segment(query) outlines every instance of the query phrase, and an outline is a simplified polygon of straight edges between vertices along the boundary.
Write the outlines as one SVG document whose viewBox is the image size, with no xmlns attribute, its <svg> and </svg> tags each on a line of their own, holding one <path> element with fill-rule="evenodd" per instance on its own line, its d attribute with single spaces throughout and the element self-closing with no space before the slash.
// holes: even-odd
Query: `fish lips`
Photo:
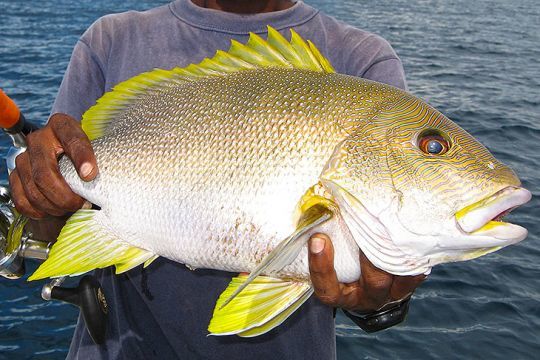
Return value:
<svg viewBox="0 0 540 360">
<path fill-rule="evenodd" d="M 492 195 L 481 200 L 462 209 L 455 214 L 456 223 L 463 232 L 475 237 L 486 238 L 493 239 L 483 244 L 485 246 L 502 246 L 521 241 L 527 236 L 527 230 L 521 226 L 501 221 L 500 219 L 514 209 L 526 203 L 531 199 L 532 195 L 528 190 L 520 187 L 509 186 L 498 191 Z"/>
</svg>

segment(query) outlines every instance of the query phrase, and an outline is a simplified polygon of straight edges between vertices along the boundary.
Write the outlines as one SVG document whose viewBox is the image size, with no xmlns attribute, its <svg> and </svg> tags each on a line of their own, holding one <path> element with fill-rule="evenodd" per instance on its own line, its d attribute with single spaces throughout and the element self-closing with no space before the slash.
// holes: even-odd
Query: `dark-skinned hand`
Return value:
<svg viewBox="0 0 540 360">
<path fill-rule="evenodd" d="M 334 250 L 329 237 L 324 234 L 314 234 L 309 241 L 309 260 L 310 274 L 315 293 L 319 300 L 327 305 L 353 311 L 368 312 L 378 310 L 389 302 L 400 300 L 409 297 L 425 278 L 425 275 L 409 276 L 396 276 L 375 267 L 361 251 L 360 253 L 361 277 L 358 281 L 351 283 L 339 283 L 334 267 Z"/>
<path fill-rule="evenodd" d="M 58 158 L 63 154 L 71 159 L 81 178 L 86 181 L 94 179 L 98 172 L 95 156 L 90 141 L 82 129 L 79 122 L 65 114 L 54 114 L 44 128 L 31 133 L 27 137 L 27 151 L 16 157 L 16 169 L 11 173 L 9 178 L 14 204 L 19 211 L 30 218 L 39 219 L 48 215 L 60 216 L 77 210 L 85 205 L 85 200 L 73 192 L 59 172 L 58 165 Z"/>
</svg>

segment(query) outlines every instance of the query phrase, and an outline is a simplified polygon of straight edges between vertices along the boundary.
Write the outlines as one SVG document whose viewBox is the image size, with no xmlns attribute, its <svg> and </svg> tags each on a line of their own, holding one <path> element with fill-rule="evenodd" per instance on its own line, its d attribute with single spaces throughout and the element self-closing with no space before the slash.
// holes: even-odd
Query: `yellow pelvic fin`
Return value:
<svg viewBox="0 0 540 360">
<path fill-rule="evenodd" d="M 92 210 L 79 210 L 71 217 L 63 228 L 56 243 L 52 247 L 46 261 L 30 276 L 29 280 L 36 280 L 50 277 L 71 276 L 82 274 L 95 269 L 115 265 L 117 274 L 127 271 L 138 265 L 151 261 L 158 256 L 145 250 L 132 246 L 118 239 L 102 225 L 100 221 L 106 221 L 105 217 L 100 211 Z"/>
<path fill-rule="evenodd" d="M 220 296 L 216 304 L 212 318 L 208 327 L 210 334 L 219 336 L 237 334 L 244 337 L 252 337 L 266 333 L 283 322 L 307 300 L 314 291 L 308 283 L 283 280 L 264 276 L 258 276 L 246 286 L 244 290 L 224 307 L 223 303 L 248 279 L 248 275 L 239 275 L 233 279 L 227 288 Z"/>
<path fill-rule="evenodd" d="M 251 33 L 248 41 L 244 45 L 232 39 L 230 49 L 226 52 L 218 50 L 213 58 L 208 58 L 197 64 L 192 64 L 184 68 L 176 68 L 169 70 L 158 69 L 140 74 L 116 85 L 111 91 L 106 93 L 82 117 L 82 128 L 91 140 L 101 137 L 106 133 L 109 123 L 132 105 L 134 101 L 146 95 L 167 87 L 167 85 L 189 81 L 196 81 L 204 77 L 221 76 L 239 71 L 270 67 L 294 68 L 314 71 L 331 73 L 335 72 L 329 61 L 319 51 L 312 42 L 303 40 L 295 31 L 291 29 L 291 40 L 287 41 L 278 31 L 268 25 L 268 37 L 266 41 L 256 34 Z"/>
</svg>

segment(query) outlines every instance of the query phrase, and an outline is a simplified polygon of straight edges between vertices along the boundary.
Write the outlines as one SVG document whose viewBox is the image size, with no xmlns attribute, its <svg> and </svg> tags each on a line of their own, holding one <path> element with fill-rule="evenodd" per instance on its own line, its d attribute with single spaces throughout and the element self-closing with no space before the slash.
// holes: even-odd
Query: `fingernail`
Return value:
<svg viewBox="0 0 540 360">
<path fill-rule="evenodd" d="M 312 237 L 310 243 L 310 249 L 311 253 L 316 254 L 317 254 L 323 251 L 325 244 L 325 240 L 321 238 L 317 237 Z"/>
<path fill-rule="evenodd" d="M 92 203 L 88 202 L 90 201 L 85 201 L 82 206 L 81 209 L 91 209 L 92 207 Z"/>
<path fill-rule="evenodd" d="M 86 177 L 90 175 L 93 170 L 93 166 L 90 163 L 86 162 L 82 164 L 80 168 L 80 172 L 81 176 Z"/>
</svg>

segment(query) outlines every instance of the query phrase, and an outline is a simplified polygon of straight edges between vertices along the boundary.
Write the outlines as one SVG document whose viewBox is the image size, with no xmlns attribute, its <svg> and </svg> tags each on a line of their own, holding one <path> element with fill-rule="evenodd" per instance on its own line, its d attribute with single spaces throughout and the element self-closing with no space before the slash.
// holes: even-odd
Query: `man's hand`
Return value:
<svg viewBox="0 0 540 360">
<path fill-rule="evenodd" d="M 68 212 L 77 211 L 86 201 L 72 191 L 60 173 L 58 167 L 58 159 L 61 154 L 68 156 L 72 161 L 80 177 L 85 181 L 89 181 L 95 178 L 98 172 L 97 164 L 92 147 L 88 138 L 77 121 L 66 114 L 55 114 L 50 118 L 49 122 L 43 129 L 30 133 L 27 137 L 27 151 L 16 157 L 16 168 L 9 176 L 14 204 L 20 212 L 32 218 L 42 218 L 48 215 L 61 216 Z"/>
<path fill-rule="evenodd" d="M 363 312 L 376 311 L 389 302 L 403 299 L 410 295 L 425 278 L 425 275 L 409 276 L 398 276 L 390 274 L 375 267 L 362 252 L 360 253 L 361 277 L 358 281 L 346 284 L 338 282 L 334 266 L 334 253 L 332 244 L 328 236 L 321 234 L 314 234 L 309 241 L 309 263 L 311 280 L 317 297 L 325 304 L 350 310 Z"/>
</svg>

